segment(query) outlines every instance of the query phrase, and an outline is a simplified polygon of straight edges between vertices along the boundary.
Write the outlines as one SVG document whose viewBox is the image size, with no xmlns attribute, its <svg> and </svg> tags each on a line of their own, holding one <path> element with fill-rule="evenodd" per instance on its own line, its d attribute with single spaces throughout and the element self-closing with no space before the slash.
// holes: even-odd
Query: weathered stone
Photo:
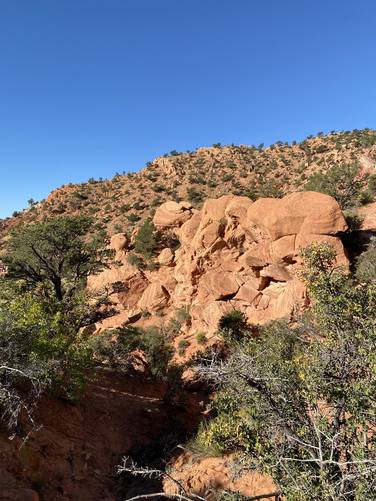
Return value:
<svg viewBox="0 0 376 501">
<path fill-rule="evenodd" d="M 168 292 L 164 286 L 158 283 L 151 283 L 146 289 L 143 293 L 141 298 L 138 303 L 138 307 L 144 311 L 154 312 L 159 310 L 163 308 L 167 305 L 169 298 Z"/>
<path fill-rule="evenodd" d="M 251 304 L 255 299 L 257 297 L 261 294 L 260 291 L 248 285 L 245 284 L 241 286 L 234 299 L 238 300 L 242 300 L 249 304 Z"/>
<path fill-rule="evenodd" d="M 157 260 L 160 265 L 163 266 L 168 266 L 172 264 L 174 259 L 174 255 L 173 251 L 169 248 L 166 248 L 162 250 L 158 256 Z"/>
<path fill-rule="evenodd" d="M 213 297 L 216 300 L 222 299 L 230 296 L 234 296 L 239 289 L 240 285 L 234 274 L 230 272 L 222 272 L 214 270 L 210 270 L 204 275 L 200 281 L 200 286 L 208 291 L 209 295 Z"/>
<path fill-rule="evenodd" d="M 187 202 L 182 202 L 178 203 L 173 201 L 169 201 L 162 204 L 156 211 L 153 220 L 154 225 L 159 228 L 173 228 L 181 226 L 185 222 L 191 217 L 192 213 L 191 209 L 192 205 Z"/>
<path fill-rule="evenodd" d="M 260 275 L 266 277 L 268 277 L 274 280 L 279 281 L 287 281 L 291 279 L 291 276 L 284 266 L 277 264 L 273 263 L 264 268 L 260 271 Z"/>
</svg>

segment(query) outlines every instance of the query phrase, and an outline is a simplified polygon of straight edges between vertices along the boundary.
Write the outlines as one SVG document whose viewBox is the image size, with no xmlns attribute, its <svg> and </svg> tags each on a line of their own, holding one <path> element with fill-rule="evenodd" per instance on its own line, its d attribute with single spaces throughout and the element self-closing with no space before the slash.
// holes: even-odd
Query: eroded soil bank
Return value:
<svg viewBox="0 0 376 501">
<path fill-rule="evenodd" d="M 193 391 L 183 391 L 173 402 L 169 400 L 166 385 L 140 376 L 122 376 L 111 371 L 99 371 L 95 381 L 89 384 L 83 396 L 76 405 L 56 399 L 44 398 L 37 409 L 36 420 L 43 426 L 39 431 L 32 433 L 27 443 L 20 448 L 21 442 L 19 438 L 9 439 L 9 433 L 3 432 L 0 436 L 0 500 L 87 501 L 116 501 L 123 499 L 136 489 L 140 491 L 140 485 L 127 478 L 121 478 L 115 473 L 124 455 L 130 455 L 136 459 L 156 463 L 168 455 L 178 442 L 194 431 L 200 418 L 203 407 L 203 396 Z"/>
</svg>

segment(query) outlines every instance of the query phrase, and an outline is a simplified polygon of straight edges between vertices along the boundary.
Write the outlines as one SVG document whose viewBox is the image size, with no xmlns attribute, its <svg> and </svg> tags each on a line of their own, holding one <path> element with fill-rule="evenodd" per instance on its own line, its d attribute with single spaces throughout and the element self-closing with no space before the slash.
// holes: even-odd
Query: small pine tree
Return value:
<svg viewBox="0 0 376 501">
<path fill-rule="evenodd" d="M 151 220 L 148 217 L 141 226 L 139 230 L 135 239 L 134 246 L 135 251 L 140 254 L 144 256 L 145 258 L 150 259 L 156 249 L 157 243 L 154 234 L 155 228 Z"/>
</svg>

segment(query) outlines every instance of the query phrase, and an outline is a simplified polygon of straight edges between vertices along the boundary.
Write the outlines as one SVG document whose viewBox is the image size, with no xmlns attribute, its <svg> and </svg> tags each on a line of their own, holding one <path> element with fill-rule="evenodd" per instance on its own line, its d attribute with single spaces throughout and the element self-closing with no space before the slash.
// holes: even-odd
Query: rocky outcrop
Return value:
<svg viewBox="0 0 376 501">
<path fill-rule="evenodd" d="M 153 222 L 157 228 L 172 228 L 178 226 L 182 224 L 190 218 L 192 214 L 192 205 L 188 202 L 182 202 L 178 203 L 173 201 L 169 201 L 164 203 L 156 210 Z"/>
<path fill-rule="evenodd" d="M 180 246 L 175 252 L 167 248 L 163 249 L 157 258 L 159 270 L 141 272 L 128 264 L 105 271 L 102 275 L 92 278 L 90 284 L 110 284 L 111 281 L 125 285 L 125 291 L 114 294 L 114 299 L 122 310 L 120 318 L 130 323 L 125 312 L 133 308 L 169 318 L 177 308 L 190 306 L 191 323 L 182 334 L 189 339 L 197 332 L 204 332 L 210 339 L 216 331 L 218 322 L 223 314 L 236 308 L 244 312 L 249 322 L 255 324 L 262 324 L 274 319 L 288 318 L 307 304 L 305 285 L 299 280 L 298 271 L 300 267 L 299 251 L 313 242 L 330 242 L 336 250 L 337 264 L 347 267 L 348 262 L 340 236 L 348 227 L 338 204 L 331 196 L 313 192 L 298 192 L 279 199 L 262 199 L 252 202 L 249 198 L 230 195 L 207 200 L 200 211 L 193 211 L 189 203 L 167 202 L 157 209 L 154 219 L 155 226 L 174 231 L 180 242 Z M 115 252 L 124 252 L 124 247 L 117 236 L 112 245 L 117 244 Z M 111 319 L 115 326 L 119 316 Z"/>
</svg>

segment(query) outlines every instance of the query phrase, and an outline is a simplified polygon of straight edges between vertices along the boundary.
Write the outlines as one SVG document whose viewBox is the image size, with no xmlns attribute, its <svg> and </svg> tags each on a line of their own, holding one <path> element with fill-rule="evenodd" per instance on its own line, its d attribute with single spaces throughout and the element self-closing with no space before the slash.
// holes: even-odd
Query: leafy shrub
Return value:
<svg viewBox="0 0 376 501">
<path fill-rule="evenodd" d="M 140 362 L 140 358 L 137 354 L 137 350 L 141 350 L 145 357 L 150 373 L 154 377 L 163 378 L 168 376 L 169 364 L 173 356 L 174 350 L 164 335 L 157 329 L 152 328 L 145 330 L 134 327 L 123 327 L 123 328 L 107 332 L 93 338 L 93 347 L 95 355 L 100 362 L 104 364 L 126 373 L 129 372 L 135 362 Z"/>
<path fill-rule="evenodd" d="M 360 177 L 359 167 L 356 165 L 336 165 L 329 169 L 326 173 L 319 172 L 310 176 L 304 187 L 304 191 L 315 191 L 327 194 L 335 198 L 343 210 L 358 205 L 362 199 L 362 190 L 364 186 L 364 181 Z"/>
<path fill-rule="evenodd" d="M 373 237 L 370 242 L 367 250 L 360 255 L 357 260 L 356 267 L 356 275 L 358 279 L 362 282 L 369 283 L 376 283 L 376 237 Z"/>
<path fill-rule="evenodd" d="M 206 335 L 204 332 L 200 332 L 196 334 L 196 340 L 199 345 L 203 345 L 206 344 L 207 340 Z"/>
<path fill-rule="evenodd" d="M 361 283 L 354 281 L 353 277 L 331 270 L 334 250 L 320 244 L 301 252 L 306 268 L 304 272 L 310 295 L 316 300 L 309 316 L 299 320 L 293 328 L 285 322 L 273 322 L 263 328 L 259 337 L 243 336 L 243 341 L 234 345 L 227 360 L 197 366 L 200 375 L 220 387 L 224 402 L 216 402 L 213 409 L 214 417 L 198 435 L 203 443 L 218 449 L 220 453 L 238 451 L 238 462 L 245 468 L 256 468 L 271 475 L 287 499 L 294 501 L 305 499 L 336 501 L 375 499 L 376 489 L 374 470 L 376 463 L 376 444 L 373 431 L 376 424 L 376 403 L 374 397 L 376 382 L 375 362 L 376 322 L 375 282 Z"/>
<path fill-rule="evenodd" d="M 344 211 L 344 216 L 347 224 L 349 228 L 350 232 L 358 230 L 361 228 L 364 218 L 360 215 L 356 213 L 356 210 L 354 210 L 348 209 Z"/>
<path fill-rule="evenodd" d="M 183 339 L 181 339 L 178 343 L 178 353 L 181 357 L 182 356 L 184 355 L 186 350 L 189 346 L 190 344 L 187 340 Z"/>
<path fill-rule="evenodd" d="M 198 203 L 202 202 L 204 198 L 203 193 L 197 190 L 193 187 L 189 187 L 187 190 L 187 194 L 188 200 L 192 203 Z"/>
<path fill-rule="evenodd" d="M 231 312 L 224 315 L 221 318 L 218 325 L 218 331 L 221 336 L 226 342 L 230 344 L 234 342 L 239 341 L 243 338 L 246 333 L 249 334 L 249 327 L 246 320 L 245 314 L 239 310 L 234 309 Z"/>
<path fill-rule="evenodd" d="M 146 264 L 142 258 L 138 255 L 132 252 L 127 254 L 127 260 L 129 264 L 138 268 L 142 269 L 146 267 Z"/>
<path fill-rule="evenodd" d="M 136 252 L 140 254 L 146 259 L 150 259 L 157 247 L 157 243 L 154 235 L 155 229 L 153 224 L 150 219 L 146 219 L 141 226 L 136 236 L 134 244 L 134 248 Z"/>
<path fill-rule="evenodd" d="M 32 413 L 38 399 L 43 391 L 52 391 L 59 396 L 70 399 L 76 398 L 85 382 L 87 369 L 91 366 L 92 354 L 86 337 L 80 328 L 92 320 L 91 311 L 84 294 L 75 294 L 68 303 L 62 303 L 53 298 L 42 297 L 37 291 L 24 289 L 20 283 L 14 283 L 7 280 L 0 283 L 0 358 L 2 367 L 0 371 L 0 407 L 3 421 L 11 430 L 16 426 L 21 412 L 32 421 Z"/>
<path fill-rule="evenodd" d="M 134 213 L 131 213 L 127 215 L 127 219 L 132 223 L 134 223 L 140 220 L 141 219 L 140 216 Z"/>
</svg>

